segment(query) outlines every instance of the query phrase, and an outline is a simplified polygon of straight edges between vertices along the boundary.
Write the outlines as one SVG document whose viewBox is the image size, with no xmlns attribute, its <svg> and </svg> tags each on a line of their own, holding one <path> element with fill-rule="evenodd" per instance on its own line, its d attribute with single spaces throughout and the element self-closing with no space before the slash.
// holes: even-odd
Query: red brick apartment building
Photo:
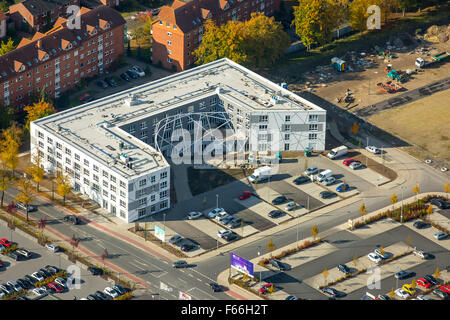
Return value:
<svg viewBox="0 0 450 320">
<path fill-rule="evenodd" d="M 267 15 L 271 15 L 280 8 L 280 0 L 193 0 L 185 2 L 175 0 L 171 6 L 164 6 L 161 10 L 153 24 L 152 31 L 152 63 L 156 64 L 161 63 L 163 67 L 170 70 L 175 67 L 177 71 L 184 70 L 192 66 L 195 60 L 192 52 L 198 47 L 201 42 L 202 36 L 204 29 L 203 24 L 206 20 L 211 19 L 218 25 L 225 23 L 230 20 L 235 20 L 244 21 L 250 19 L 252 12 L 263 12 Z"/>
<path fill-rule="evenodd" d="M 56 20 L 54 28 L 44 34 L 36 32 L 32 39 L 23 38 L 16 49 L 0 57 L 0 105 L 10 105 L 16 107 L 22 106 L 28 102 L 28 97 L 35 91 L 41 91 L 44 87 L 50 97 L 57 98 L 63 92 L 78 84 L 82 78 L 91 77 L 108 68 L 124 51 L 124 29 L 125 21 L 119 12 L 107 6 L 102 6 L 91 10 L 83 7 L 79 12 L 81 20 L 81 29 L 69 29 L 66 24 L 67 20 L 61 17 Z"/>
</svg>

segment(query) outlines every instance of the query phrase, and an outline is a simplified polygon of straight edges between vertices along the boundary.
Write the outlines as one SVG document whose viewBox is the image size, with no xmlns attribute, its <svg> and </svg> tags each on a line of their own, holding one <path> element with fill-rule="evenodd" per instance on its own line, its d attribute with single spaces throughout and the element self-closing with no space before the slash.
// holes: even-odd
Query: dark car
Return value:
<svg viewBox="0 0 450 320">
<path fill-rule="evenodd" d="M 96 296 L 102 300 L 110 300 L 111 298 L 111 297 L 100 291 L 96 291 L 95 294 Z"/>
<path fill-rule="evenodd" d="M 88 266 L 88 270 L 92 275 L 96 276 L 94 275 L 103 275 L 103 270 L 99 268 L 90 266 L 89 268 Z"/>
<path fill-rule="evenodd" d="M 237 239 L 238 237 L 238 235 L 237 234 L 233 232 L 234 233 L 224 235 L 222 238 L 227 241 L 229 242 Z"/>
<path fill-rule="evenodd" d="M 336 189 L 336 191 L 340 192 L 344 192 L 349 190 L 350 188 L 351 187 L 347 184 L 343 184 L 339 185 Z"/>
<path fill-rule="evenodd" d="M 395 275 L 394 274 L 395 278 L 402 280 L 400 279 L 405 279 L 410 277 L 414 275 L 415 273 L 411 271 L 407 270 L 402 270 L 398 272 Z"/>
<path fill-rule="evenodd" d="M 425 222 L 421 221 L 417 221 L 415 222 L 414 222 L 413 226 L 418 229 L 422 229 L 429 226 L 429 224 Z"/>
<path fill-rule="evenodd" d="M 44 278 L 48 278 L 52 276 L 52 273 L 43 268 L 39 269 L 38 271 Z"/>
<path fill-rule="evenodd" d="M 90 300 L 103 300 L 101 299 L 95 295 L 90 294 L 90 295 L 87 296 L 87 299 Z"/>
<path fill-rule="evenodd" d="M 16 203 L 16 207 L 21 210 L 26 211 L 28 206 L 28 213 L 29 212 L 37 211 L 37 206 L 33 205 L 30 204 L 29 203 L 27 207 L 20 201 Z"/>
<path fill-rule="evenodd" d="M 339 264 L 338 266 L 338 270 L 344 273 L 345 274 L 350 274 L 351 272 L 349 267 L 344 264 Z"/>
<path fill-rule="evenodd" d="M 320 193 L 320 197 L 323 199 L 327 199 L 332 197 L 336 195 L 334 192 L 328 191 L 323 191 L 321 192 Z"/>
<path fill-rule="evenodd" d="M 285 300 L 299 300 L 299 298 L 295 297 L 297 296 L 291 295 L 287 297 L 286 296 Z"/>
<path fill-rule="evenodd" d="M 285 214 L 282 211 L 278 210 L 273 210 L 269 212 L 268 215 L 271 218 L 276 218 L 281 216 Z"/>
<path fill-rule="evenodd" d="M 322 288 L 322 292 L 323 292 L 333 297 L 339 297 L 341 295 L 340 292 L 335 289 L 331 288 Z"/>
<path fill-rule="evenodd" d="M 189 244 L 185 244 L 181 246 L 181 250 L 185 252 L 189 251 L 195 248 L 195 245 L 193 244 L 187 243 Z"/>
<path fill-rule="evenodd" d="M 282 271 L 283 271 L 287 270 L 286 266 L 282 263 L 279 261 L 275 259 L 271 259 L 270 262 L 271 265 L 276 268 Z"/>
<path fill-rule="evenodd" d="M 113 87 L 117 87 L 118 85 L 116 81 L 112 78 L 105 78 L 104 80 L 109 86 Z"/>
<path fill-rule="evenodd" d="M 231 228 L 233 228 L 240 227 L 242 223 L 242 219 L 241 218 L 233 217 L 233 219 L 229 222 L 228 222 L 227 226 Z"/>
<path fill-rule="evenodd" d="M 136 74 L 133 70 L 129 69 L 131 70 L 128 70 L 125 72 L 129 77 L 133 79 L 137 79 L 139 77 L 138 74 Z"/>
<path fill-rule="evenodd" d="M 425 275 L 423 278 L 429 282 L 433 285 L 435 285 L 439 282 L 431 275 Z"/>
<path fill-rule="evenodd" d="M 18 261 L 23 260 L 21 259 L 22 255 L 18 254 L 17 253 L 13 251 L 10 251 L 5 254 L 16 261 Z"/>
<path fill-rule="evenodd" d="M 39 281 L 33 277 L 29 275 L 25 275 L 24 278 L 26 280 L 32 284 L 34 286 L 35 283 Z"/>
<path fill-rule="evenodd" d="M 132 80 L 131 79 L 126 73 L 122 73 L 121 75 L 120 73 L 120 76 L 123 80 L 128 81 Z"/>
<path fill-rule="evenodd" d="M 221 287 L 216 283 L 214 282 L 210 283 L 209 285 L 213 292 L 218 292 L 222 291 Z"/>
<path fill-rule="evenodd" d="M 179 261 L 175 261 L 172 266 L 174 267 L 172 268 L 185 268 L 189 266 L 187 262 L 183 260 L 177 260 Z"/>
<path fill-rule="evenodd" d="M 232 221 L 234 217 L 230 215 L 225 217 L 221 220 L 219 221 L 224 224 L 225 225 L 226 225 Z"/>
<path fill-rule="evenodd" d="M 35 288 L 34 287 L 34 285 L 28 281 L 24 279 L 19 279 L 15 281 L 23 288 L 27 290 Z"/>
<path fill-rule="evenodd" d="M 50 274 L 54 275 L 58 273 L 62 270 L 57 267 L 49 265 L 46 265 L 45 268 L 45 270 L 49 272 Z"/>
<path fill-rule="evenodd" d="M 450 208 L 450 204 L 441 199 L 435 198 L 434 198 L 430 200 L 430 202 L 431 204 L 436 206 L 440 209 L 446 209 Z"/>
<path fill-rule="evenodd" d="M 128 292 L 128 290 L 117 284 L 113 286 L 112 289 L 113 289 L 119 293 L 121 295 L 122 295 Z"/>
<path fill-rule="evenodd" d="M 101 88 L 103 89 L 108 88 L 108 84 L 104 81 L 100 80 L 96 82 L 96 85 Z"/>
<path fill-rule="evenodd" d="M 303 176 L 299 176 L 299 177 L 293 180 L 294 184 L 299 185 L 309 181 L 311 181 L 309 177 Z"/>
<path fill-rule="evenodd" d="M 172 236 L 169 240 L 170 245 L 171 244 L 175 244 L 181 240 L 182 240 L 182 236 L 181 236 L 177 234 L 177 235 Z"/>
<path fill-rule="evenodd" d="M 279 196 L 272 200 L 272 204 L 277 205 L 281 204 L 287 201 L 287 199 L 284 195 L 280 195 L 282 196 Z"/>
<path fill-rule="evenodd" d="M 379 300 L 391 300 L 391 299 L 388 295 L 384 294 L 379 294 L 378 297 Z"/>
<path fill-rule="evenodd" d="M 69 222 L 75 225 L 79 224 L 80 223 L 80 219 L 75 215 L 67 215 L 62 219 L 66 222 Z"/>
<path fill-rule="evenodd" d="M 433 290 L 433 293 L 442 299 L 446 300 L 450 299 L 450 294 L 440 289 L 437 289 Z"/>
</svg>

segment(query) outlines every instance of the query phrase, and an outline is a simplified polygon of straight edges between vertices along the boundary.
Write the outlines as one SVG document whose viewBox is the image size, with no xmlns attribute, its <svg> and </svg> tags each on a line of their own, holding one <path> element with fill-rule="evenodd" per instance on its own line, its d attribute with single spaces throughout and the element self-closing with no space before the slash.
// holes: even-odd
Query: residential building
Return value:
<svg viewBox="0 0 450 320">
<path fill-rule="evenodd" d="M 91 10 L 83 7 L 79 12 L 81 29 L 72 29 L 67 26 L 67 19 L 59 17 L 55 24 L 54 28 L 45 33 L 36 32 L 32 39 L 23 38 L 16 49 L 0 57 L 0 102 L 5 105 L 20 107 L 28 102 L 28 98 L 35 91 L 40 92 L 44 87 L 51 98 L 58 98 L 60 94 L 78 84 L 82 78 L 92 77 L 108 68 L 124 51 L 124 28 L 125 22 L 120 13 L 113 9 L 105 6 L 101 6 Z"/>
<path fill-rule="evenodd" d="M 303 150 L 307 147 L 317 151 L 325 150 L 326 110 L 230 60 L 225 58 L 138 86 L 32 122 L 30 127 L 31 155 L 41 154 L 43 168 L 49 172 L 57 170 L 71 174 L 74 190 L 88 196 L 114 215 L 126 222 L 131 222 L 170 208 L 170 166 L 165 158 L 170 156 L 173 162 L 180 150 L 186 155 L 190 153 L 205 159 L 212 144 L 215 153 L 222 155 L 222 145 L 226 145 L 226 153 L 241 153 L 248 151 L 288 151 Z M 210 132 L 231 128 L 236 134 L 230 139 L 208 140 Z M 186 134 L 181 142 L 175 139 L 180 132 L 176 129 L 183 129 Z M 200 124 L 202 131 L 194 131 Z M 237 138 L 241 142 L 240 147 L 236 144 Z M 194 137 L 192 145 L 188 140 Z"/>
<path fill-rule="evenodd" d="M 251 13 L 256 12 L 263 12 L 267 15 L 272 15 L 274 12 L 279 10 L 280 0 L 194 0 L 183 2 L 179 0 L 175 0 L 171 6 L 164 6 L 159 13 L 157 19 L 153 22 L 152 29 L 152 63 L 160 65 L 169 70 L 184 70 L 194 65 L 195 59 L 192 52 L 198 47 L 202 40 L 204 29 L 203 25 L 205 21 L 209 19 L 213 20 L 215 24 L 219 25 L 231 20 L 245 21 L 251 18 Z"/>
</svg>

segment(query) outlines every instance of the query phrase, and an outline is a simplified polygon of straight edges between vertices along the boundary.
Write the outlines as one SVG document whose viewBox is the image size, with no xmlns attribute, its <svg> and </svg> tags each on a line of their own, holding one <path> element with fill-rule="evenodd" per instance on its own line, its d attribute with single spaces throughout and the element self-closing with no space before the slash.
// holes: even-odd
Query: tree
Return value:
<svg viewBox="0 0 450 320">
<path fill-rule="evenodd" d="M 14 171 L 18 164 L 19 159 L 18 158 L 19 151 L 19 147 L 21 143 L 21 136 L 23 132 L 21 128 L 14 122 L 9 128 L 2 131 L 2 138 L 0 141 L 0 159 L 8 168 L 12 170 L 14 176 Z"/>
<path fill-rule="evenodd" d="M 447 201 L 448 199 L 448 194 L 450 191 L 450 187 L 448 183 L 446 183 L 446 185 L 444 187 L 444 192 L 447 193 Z"/>
<path fill-rule="evenodd" d="M 7 42 L 2 41 L 0 45 L 0 56 L 2 56 L 14 50 L 16 47 L 14 44 L 14 42 L 11 37 L 9 38 L 8 38 Z"/>
<path fill-rule="evenodd" d="M 352 133 L 356 136 L 358 134 L 359 128 L 358 124 L 355 122 L 353 122 L 353 125 L 351 129 Z"/>
<path fill-rule="evenodd" d="M 39 192 L 39 185 L 42 180 L 43 180 L 45 172 L 43 168 L 41 167 L 42 165 L 42 156 L 39 152 L 33 156 L 33 161 L 30 166 L 26 169 L 26 173 L 32 176 L 33 180 L 37 185 L 37 192 Z"/>
<path fill-rule="evenodd" d="M 319 233 L 318 228 L 316 224 L 315 223 L 310 232 L 313 236 L 314 240 L 316 240 L 316 237 L 318 233 Z"/>
<path fill-rule="evenodd" d="M 394 288 L 392 288 L 389 294 L 389 296 L 392 300 L 393 298 L 394 300 L 395 294 Z"/>
<path fill-rule="evenodd" d="M 416 0 L 398 0 L 398 5 L 401 10 L 402 10 L 402 15 L 405 16 L 405 11 L 413 7 L 416 7 L 418 1 Z"/>
<path fill-rule="evenodd" d="M 58 194 L 59 195 L 63 197 L 63 206 L 65 206 L 65 202 L 67 194 L 69 194 L 72 189 L 71 183 L 70 180 L 70 176 L 65 174 L 61 172 L 59 172 L 56 178 L 57 188 L 56 190 Z"/>
<path fill-rule="evenodd" d="M 38 222 L 38 227 L 41 231 L 40 233 L 40 237 L 41 239 L 43 235 L 43 231 L 45 228 L 46 224 L 46 220 L 41 218 Z"/>
<path fill-rule="evenodd" d="M 300 38 L 303 44 L 309 49 L 312 44 L 324 44 L 327 42 L 331 41 L 334 29 L 338 27 L 345 11 L 339 3 L 339 1 L 329 0 L 299 0 L 298 6 L 294 6 L 294 19 L 291 24 L 295 26 L 296 33 Z"/>
<path fill-rule="evenodd" d="M 2 0 L 0 3 L 0 10 L 5 13 L 9 11 L 9 4 L 6 0 Z"/>
<path fill-rule="evenodd" d="M 20 191 L 16 196 L 15 200 L 23 203 L 23 205 L 27 208 L 26 213 L 26 219 L 28 222 L 28 206 L 34 199 L 32 192 L 33 187 L 29 179 L 20 179 L 17 184 L 19 191 Z"/>
<path fill-rule="evenodd" d="M 80 240 L 77 238 L 76 237 L 74 233 L 71 239 L 70 243 L 72 247 L 72 254 L 74 257 L 75 253 L 75 248 L 77 248 Z"/>
<path fill-rule="evenodd" d="M 433 209 L 431 205 L 429 205 L 426 210 L 428 220 L 429 219 L 430 219 L 431 214 L 433 213 Z"/>
<path fill-rule="evenodd" d="M 1 130 L 5 129 L 9 126 L 13 119 L 14 112 L 12 107 L 10 106 L 0 105 L 0 128 Z"/>
<path fill-rule="evenodd" d="M 4 197 L 5 192 L 11 184 L 10 178 L 4 164 L 2 164 L 3 166 L 4 167 L 0 169 L 0 191 L 2 191 L 1 202 L 1 207 L 3 207 L 3 203 Z"/>
<path fill-rule="evenodd" d="M 379 246 L 380 252 L 383 256 L 385 253 L 386 253 L 383 247 L 381 245 Z"/>
<path fill-rule="evenodd" d="M 272 237 L 271 237 L 268 244 L 267 244 L 266 248 L 268 252 L 272 252 L 276 248 L 274 244 L 273 243 Z"/>
<path fill-rule="evenodd" d="M 368 3 L 372 1 L 364 0 L 355 0 L 351 2 L 349 9 L 349 21 L 350 25 L 353 30 L 356 30 L 361 32 L 367 29 L 367 20 L 369 16 L 367 12 L 367 8 L 373 3 L 370 4 Z"/>
<path fill-rule="evenodd" d="M 44 97 L 41 97 L 39 101 L 30 105 L 24 107 L 24 110 L 27 112 L 26 129 L 30 130 L 30 122 L 34 121 L 39 119 L 50 115 L 56 113 L 56 110 L 51 103 L 45 101 Z"/>
<path fill-rule="evenodd" d="M 151 37 L 152 23 L 153 21 L 151 17 L 150 16 L 145 19 L 145 23 L 143 27 L 142 28 L 142 36 L 145 42 L 151 45 Z"/>
<path fill-rule="evenodd" d="M 322 273 L 323 277 L 324 277 L 325 283 L 324 283 L 326 286 L 326 281 L 328 273 L 327 269 L 324 269 Z"/>
<path fill-rule="evenodd" d="M 363 217 L 367 212 L 367 211 L 365 207 L 365 205 L 363 202 L 360 208 L 360 211 Z"/>
<path fill-rule="evenodd" d="M 353 259 L 353 263 L 356 268 L 359 261 L 357 254 L 355 252 Z"/>
<path fill-rule="evenodd" d="M 411 286 L 412 288 L 416 288 L 416 284 L 417 286 L 416 281 L 416 280 L 414 277 L 411 282 Z"/>
<path fill-rule="evenodd" d="M 434 274 L 434 276 L 437 280 L 440 276 L 440 271 L 438 267 L 437 267 Z"/>
<path fill-rule="evenodd" d="M 416 195 L 416 200 L 418 201 L 419 188 L 418 184 L 416 184 L 413 189 L 413 191 Z"/>
<path fill-rule="evenodd" d="M 395 204 L 398 200 L 395 193 L 393 193 L 393 194 L 390 199 L 390 200 L 393 204 L 393 209 L 394 211 L 394 206 Z"/>
</svg>

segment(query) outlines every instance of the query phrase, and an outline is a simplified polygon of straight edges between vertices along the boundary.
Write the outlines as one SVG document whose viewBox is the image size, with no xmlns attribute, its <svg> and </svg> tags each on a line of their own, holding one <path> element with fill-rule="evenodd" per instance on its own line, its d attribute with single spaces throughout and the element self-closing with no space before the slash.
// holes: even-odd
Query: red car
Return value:
<svg viewBox="0 0 450 320">
<path fill-rule="evenodd" d="M 58 293 L 60 293 L 65 289 L 62 286 L 55 282 L 51 282 L 53 283 L 50 283 L 47 285 Z"/>
<path fill-rule="evenodd" d="M 357 161 L 354 159 L 348 158 L 349 159 L 345 159 L 343 162 L 344 165 L 348 166 L 352 163 Z"/>
<path fill-rule="evenodd" d="M 433 285 L 430 282 L 423 278 L 421 278 L 416 281 L 416 283 L 417 285 L 427 288 L 427 289 L 431 287 Z"/>
<path fill-rule="evenodd" d="M 450 285 L 444 285 L 440 287 L 441 290 L 445 292 L 450 294 Z"/>
<path fill-rule="evenodd" d="M 268 289 L 273 287 L 273 283 L 269 283 L 265 285 L 259 289 L 259 292 L 263 294 L 267 293 Z"/>
<path fill-rule="evenodd" d="M 1 244 L 8 248 L 9 246 L 10 248 L 11 244 L 7 239 L 3 238 L 1 239 L 0 240 L 0 244 Z"/>
<path fill-rule="evenodd" d="M 249 198 L 251 196 L 251 192 L 249 191 L 244 191 L 243 193 L 239 194 L 238 198 L 240 199 L 238 200 L 243 200 Z"/>
</svg>

